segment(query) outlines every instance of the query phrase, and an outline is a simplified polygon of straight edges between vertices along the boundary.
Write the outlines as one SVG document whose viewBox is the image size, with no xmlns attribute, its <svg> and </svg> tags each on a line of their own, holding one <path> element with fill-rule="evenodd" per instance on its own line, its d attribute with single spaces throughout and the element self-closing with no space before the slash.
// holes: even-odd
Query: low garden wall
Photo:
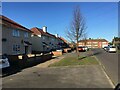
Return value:
<svg viewBox="0 0 120 90">
<path fill-rule="evenodd" d="M 41 63 L 46 61 L 52 59 L 52 54 L 43 54 L 45 55 L 37 54 L 30 54 L 28 55 L 8 55 L 8 58 L 11 66 L 21 68 L 28 67 Z"/>
<path fill-rule="evenodd" d="M 51 53 L 55 56 L 59 56 L 63 55 L 63 52 L 61 51 L 54 51 Z"/>
<path fill-rule="evenodd" d="M 65 48 L 64 51 L 66 53 L 71 52 L 71 48 Z"/>
</svg>

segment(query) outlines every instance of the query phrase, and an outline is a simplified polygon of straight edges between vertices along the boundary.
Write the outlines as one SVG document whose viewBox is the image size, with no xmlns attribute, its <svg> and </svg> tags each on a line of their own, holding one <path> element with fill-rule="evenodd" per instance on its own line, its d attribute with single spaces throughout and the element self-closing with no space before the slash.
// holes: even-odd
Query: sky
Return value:
<svg viewBox="0 0 120 90">
<path fill-rule="evenodd" d="M 30 29 L 30 28 L 35 27 L 42 28 L 43 26 L 47 26 L 47 30 L 49 33 L 56 34 L 67 39 L 65 31 L 70 28 L 70 24 L 72 20 L 73 16 L 73 11 L 76 6 L 80 6 L 80 8 L 81 12 L 85 19 L 87 28 L 86 30 L 87 34 L 87 38 L 95 38 L 93 39 L 99 38 L 103 38 L 111 42 L 114 36 L 118 36 L 118 3 L 116 2 L 33 2 L 3 2 L 2 5 L 2 14 L 7 17 L 24 26 Z"/>
</svg>

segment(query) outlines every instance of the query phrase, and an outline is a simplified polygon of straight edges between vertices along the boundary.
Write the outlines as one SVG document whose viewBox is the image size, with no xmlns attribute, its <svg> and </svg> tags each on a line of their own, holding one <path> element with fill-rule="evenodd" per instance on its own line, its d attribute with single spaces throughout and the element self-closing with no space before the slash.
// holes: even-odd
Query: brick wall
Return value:
<svg viewBox="0 0 120 90">
<path fill-rule="evenodd" d="M 54 51 L 51 53 L 55 56 L 59 56 L 63 55 L 62 51 Z"/>
</svg>

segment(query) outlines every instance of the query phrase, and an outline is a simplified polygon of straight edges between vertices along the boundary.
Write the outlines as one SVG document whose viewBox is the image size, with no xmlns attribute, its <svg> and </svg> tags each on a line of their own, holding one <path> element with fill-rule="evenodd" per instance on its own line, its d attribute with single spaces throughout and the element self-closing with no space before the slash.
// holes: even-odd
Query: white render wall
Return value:
<svg viewBox="0 0 120 90">
<path fill-rule="evenodd" d="M 32 39 L 31 38 L 32 42 L 32 51 L 37 51 L 42 52 L 43 51 L 42 38 L 43 37 L 40 37 L 36 35 L 31 37 Z"/>
<path fill-rule="evenodd" d="M 2 55 L 2 25 L 0 23 L 0 55 Z M 0 22 L 1 22 L 1 21 L 0 20 Z"/>
<path fill-rule="evenodd" d="M 28 38 L 25 38 L 24 36 L 24 32 L 26 31 L 20 30 L 19 29 L 20 35 L 20 37 L 16 37 L 12 36 L 12 30 L 16 28 L 14 28 L 6 26 L 3 25 L 2 28 L 2 38 L 5 38 L 7 40 L 4 42 L 2 42 L 2 54 L 14 55 L 19 54 L 24 54 L 25 52 L 25 48 L 24 43 L 21 42 L 24 41 L 29 41 L 31 44 L 31 33 L 28 33 Z M 16 52 L 13 51 L 13 45 L 20 45 L 20 51 L 16 53 Z M 31 53 L 31 45 L 29 45 L 28 48 L 28 53 Z"/>
</svg>

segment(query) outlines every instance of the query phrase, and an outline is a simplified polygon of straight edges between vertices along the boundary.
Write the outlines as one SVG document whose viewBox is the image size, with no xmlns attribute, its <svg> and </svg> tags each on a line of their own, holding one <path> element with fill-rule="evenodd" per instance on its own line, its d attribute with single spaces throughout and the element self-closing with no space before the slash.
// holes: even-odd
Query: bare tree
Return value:
<svg viewBox="0 0 120 90">
<path fill-rule="evenodd" d="M 74 9 L 73 14 L 73 19 L 70 26 L 70 29 L 67 30 L 66 35 L 70 41 L 71 41 L 75 43 L 76 43 L 76 51 L 78 54 L 78 43 L 81 38 L 85 35 L 86 26 L 84 18 L 81 13 L 80 11 L 80 7 L 78 6 Z M 79 53 L 78 56 L 79 58 Z"/>
<path fill-rule="evenodd" d="M 87 43 L 87 33 L 84 33 L 83 38 L 82 36 L 82 40 L 84 40 L 84 44 L 86 47 Z"/>
</svg>

